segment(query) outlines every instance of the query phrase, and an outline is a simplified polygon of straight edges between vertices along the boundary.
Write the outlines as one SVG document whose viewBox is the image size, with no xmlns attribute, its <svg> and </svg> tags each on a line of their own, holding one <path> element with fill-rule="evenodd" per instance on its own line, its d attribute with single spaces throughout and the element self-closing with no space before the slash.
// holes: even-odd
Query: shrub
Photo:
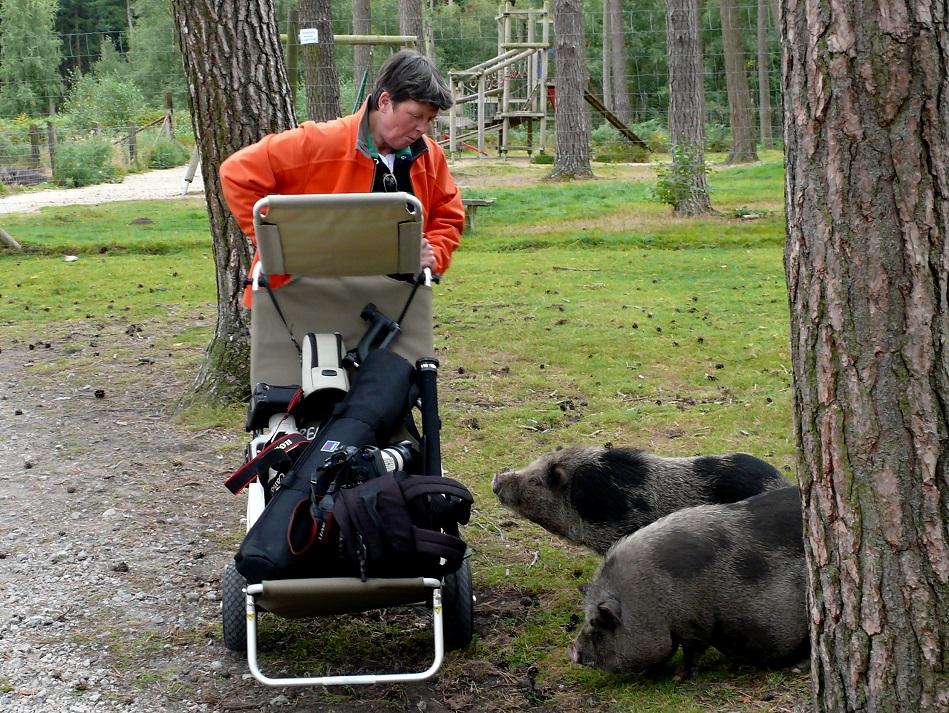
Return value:
<svg viewBox="0 0 949 713">
<path fill-rule="evenodd" d="M 704 155 L 697 147 L 686 144 L 678 144 L 672 148 L 672 160 L 670 164 L 657 167 L 658 180 L 653 191 L 653 199 L 676 208 L 692 199 L 696 176 L 702 173 L 708 173 L 709 169 L 704 160 Z"/>
<path fill-rule="evenodd" d="M 183 165 L 190 160 L 191 152 L 186 148 L 172 139 L 165 135 L 158 135 L 155 140 L 142 147 L 142 155 L 143 163 L 150 168 L 155 169 L 171 168 Z"/>
<path fill-rule="evenodd" d="M 53 174 L 53 182 L 64 187 L 78 187 L 110 182 L 120 182 L 124 176 L 124 170 L 113 161 L 113 147 L 108 141 L 97 138 L 90 138 L 85 140 L 62 144 L 56 149 L 56 159 Z"/>
</svg>

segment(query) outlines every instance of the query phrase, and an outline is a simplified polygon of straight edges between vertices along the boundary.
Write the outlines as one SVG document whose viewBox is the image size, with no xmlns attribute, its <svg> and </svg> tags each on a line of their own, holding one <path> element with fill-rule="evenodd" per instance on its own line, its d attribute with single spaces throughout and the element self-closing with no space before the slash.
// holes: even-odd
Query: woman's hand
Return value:
<svg viewBox="0 0 949 713">
<path fill-rule="evenodd" d="M 434 270 L 436 263 L 434 251 L 428 240 L 424 237 L 421 238 L 421 268 L 429 268 Z"/>
</svg>

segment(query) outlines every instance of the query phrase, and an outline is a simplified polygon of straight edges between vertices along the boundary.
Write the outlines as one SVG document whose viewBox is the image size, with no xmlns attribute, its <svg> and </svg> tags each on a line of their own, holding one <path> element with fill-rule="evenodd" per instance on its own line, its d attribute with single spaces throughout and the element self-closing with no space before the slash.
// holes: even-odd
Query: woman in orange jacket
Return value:
<svg viewBox="0 0 949 713">
<path fill-rule="evenodd" d="M 439 274 L 447 270 L 464 228 L 464 206 L 441 147 L 426 134 L 439 111 L 452 107 L 452 94 L 431 60 L 413 51 L 400 51 L 382 65 L 374 90 L 362 108 L 355 114 L 322 123 L 304 122 L 299 127 L 267 137 L 234 153 L 221 164 L 219 173 L 225 201 L 244 233 L 256 243 L 252 210 L 258 199 L 275 194 L 294 195 L 319 193 L 404 192 L 413 194 L 423 205 L 421 264 Z M 369 300 L 391 311 L 415 293 L 410 318 L 403 321 L 394 349 L 410 360 L 433 353 L 431 289 L 424 288 L 412 294 L 412 284 L 384 276 L 328 277 L 267 275 L 272 292 L 245 290 L 244 304 L 251 309 L 251 387 L 258 383 L 294 383 L 301 363 L 297 347 L 307 333 L 339 332 L 347 346 L 354 347 L 366 329 L 359 315 L 361 306 Z"/>
</svg>

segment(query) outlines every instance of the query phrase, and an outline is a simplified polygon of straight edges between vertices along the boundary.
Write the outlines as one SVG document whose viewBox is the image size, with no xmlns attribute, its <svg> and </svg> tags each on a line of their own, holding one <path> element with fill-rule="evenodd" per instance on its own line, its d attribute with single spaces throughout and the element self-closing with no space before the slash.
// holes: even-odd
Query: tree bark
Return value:
<svg viewBox="0 0 949 713">
<path fill-rule="evenodd" d="M 677 213 L 691 215 L 712 212 L 708 189 L 704 152 L 705 135 L 704 131 L 705 103 L 699 4 L 697 0 L 666 0 L 667 59 L 669 90 L 669 116 L 670 136 L 673 144 L 691 147 L 692 156 L 696 159 L 692 174 L 690 199 L 679 203 L 674 208 Z"/>
<path fill-rule="evenodd" d="M 243 400 L 248 396 L 249 368 L 249 315 L 241 304 L 243 281 L 250 264 L 251 246 L 226 207 L 220 188 L 218 166 L 228 155 L 269 133 L 291 128 L 295 122 L 277 24 L 271 0 L 172 0 L 188 85 L 192 119 L 200 154 L 216 272 L 218 308 L 215 334 L 207 350 L 206 359 L 191 388 L 182 401 L 182 406 L 204 400 L 220 403 Z"/>
<path fill-rule="evenodd" d="M 372 48 L 367 45 L 353 45 L 354 83 L 357 95 L 365 77 L 365 88 L 363 97 L 364 101 L 373 85 L 372 66 Z M 352 0 L 353 28 L 353 35 L 371 35 L 371 5 L 369 0 Z"/>
<path fill-rule="evenodd" d="M 582 0 L 554 0 L 553 12 L 556 89 L 555 116 L 556 129 L 555 161 L 551 171 L 544 179 L 551 180 L 568 180 L 578 178 L 591 178 L 593 174 L 590 163 L 590 117 L 583 93 L 588 81 L 586 66 L 582 14 Z"/>
<path fill-rule="evenodd" d="M 770 4 L 768 0 L 758 0 L 757 11 L 757 57 L 759 88 L 759 126 L 760 142 L 763 148 L 773 148 L 772 121 L 772 113 L 770 95 L 770 79 L 768 46 L 767 21 Z"/>
<path fill-rule="evenodd" d="M 612 112 L 614 108 L 612 86 L 612 62 L 611 19 L 610 8 L 611 0 L 603 0 L 602 49 L 602 83 L 603 105 Z"/>
<path fill-rule="evenodd" d="M 627 77 L 627 58 L 623 16 L 623 0 L 609 0 L 611 18 L 610 23 L 612 49 L 611 53 L 612 63 L 613 101 L 614 106 L 613 113 L 624 123 L 628 123 L 630 118 L 630 107 Z"/>
<path fill-rule="evenodd" d="M 911 0 L 898 6 L 865 5 L 854 0 L 786 0 L 781 21 L 785 110 L 787 228 L 785 258 L 791 318 L 791 352 L 799 479 L 802 487 L 808 567 L 814 697 L 818 711 L 949 711 L 949 314 L 949 129 L 946 4 Z"/>
<path fill-rule="evenodd" d="M 338 118 L 341 114 L 339 86 L 332 21 L 332 8 L 330 0 L 300 0 L 300 16 L 301 28 L 310 30 L 315 29 L 318 33 L 318 42 L 301 45 L 307 96 L 306 100 L 308 118 L 318 122 Z"/>
<path fill-rule="evenodd" d="M 756 145 L 752 103 L 747 78 L 746 63 L 739 12 L 738 0 L 721 0 L 721 17 L 726 76 L 726 84 L 728 99 L 732 140 L 730 152 L 726 160 L 726 164 L 746 163 L 758 160 Z"/>
<path fill-rule="evenodd" d="M 423 53 L 424 51 L 422 13 L 422 7 L 421 0 L 399 0 L 400 35 L 413 35 L 417 37 L 417 41 L 416 50 Z"/>
</svg>

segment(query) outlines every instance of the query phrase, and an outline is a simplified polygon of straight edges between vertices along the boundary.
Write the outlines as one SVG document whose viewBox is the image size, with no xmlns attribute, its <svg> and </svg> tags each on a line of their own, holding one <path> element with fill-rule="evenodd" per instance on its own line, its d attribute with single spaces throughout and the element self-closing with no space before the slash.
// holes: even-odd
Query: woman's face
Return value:
<svg viewBox="0 0 949 713">
<path fill-rule="evenodd" d="M 376 130 L 373 140 L 381 153 L 398 151 L 407 147 L 427 132 L 438 113 L 438 109 L 432 105 L 408 99 L 398 103 L 393 102 L 388 92 L 384 92 L 379 96 Z"/>
</svg>

